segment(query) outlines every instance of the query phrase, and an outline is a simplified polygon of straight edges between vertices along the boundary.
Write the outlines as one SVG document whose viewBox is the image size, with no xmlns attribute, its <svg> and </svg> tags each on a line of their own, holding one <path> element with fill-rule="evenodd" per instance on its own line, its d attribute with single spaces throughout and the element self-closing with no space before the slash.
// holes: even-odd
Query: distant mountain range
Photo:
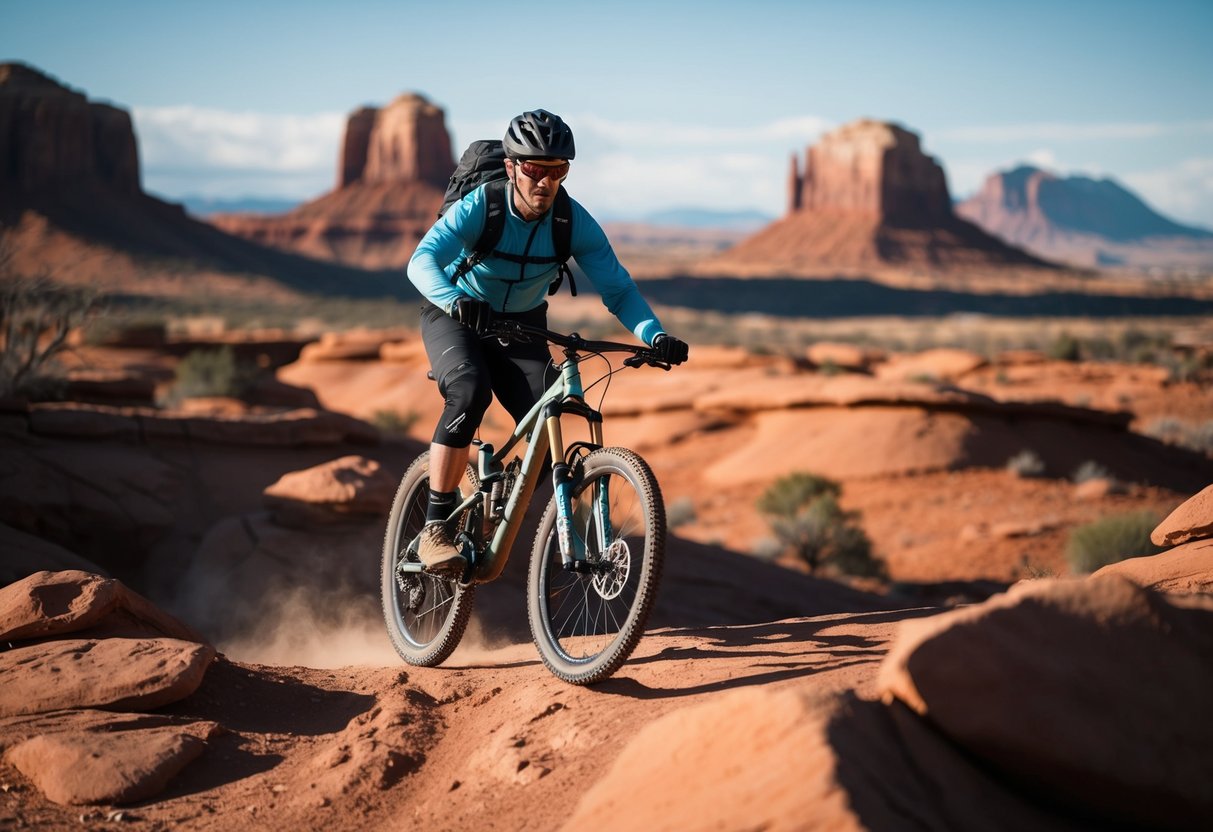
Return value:
<svg viewBox="0 0 1213 832">
<path fill-rule="evenodd" d="M 956 213 L 1002 239 L 1044 258 L 1085 267 L 1120 267 L 1136 269 L 1192 270 L 1207 271 L 1213 267 L 1213 231 L 1180 224 L 1160 214 L 1129 190 L 1111 178 L 1095 179 L 1082 175 L 1062 176 L 1027 165 L 989 176 L 978 193 L 956 206 Z"/>
<path fill-rule="evenodd" d="M 168 201 L 181 203 L 189 214 L 198 218 L 205 218 L 217 214 L 233 213 L 264 214 L 268 215 L 285 213 L 293 209 L 303 201 L 298 199 L 284 199 L 264 197 L 249 197 L 219 199 L 200 196 L 188 196 L 177 199 L 168 198 Z"/>
</svg>

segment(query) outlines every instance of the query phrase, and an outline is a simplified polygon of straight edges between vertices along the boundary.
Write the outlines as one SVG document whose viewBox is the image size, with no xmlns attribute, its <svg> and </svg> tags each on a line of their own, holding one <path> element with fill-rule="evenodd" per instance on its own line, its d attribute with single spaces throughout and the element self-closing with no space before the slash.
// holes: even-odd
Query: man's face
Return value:
<svg viewBox="0 0 1213 832">
<path fill-rule="evenodd" d="M 562 181 L 568 174 L 570 164 L 564 159 L 507 160 L 508 171 L 526 205 L 536 213 L 546 212 L 551 206 Z"/>
</svg>

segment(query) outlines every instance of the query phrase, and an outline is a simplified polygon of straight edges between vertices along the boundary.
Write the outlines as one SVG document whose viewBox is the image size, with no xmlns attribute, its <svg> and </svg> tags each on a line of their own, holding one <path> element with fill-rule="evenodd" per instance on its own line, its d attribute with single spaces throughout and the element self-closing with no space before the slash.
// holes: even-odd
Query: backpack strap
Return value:
<svg viewBox="0 0 1213 832">
<path fill-rule="evenodd" d="M 486 199 L 486 211 L 484 224 L 480 234 L 470 253 L 464 257 L 451 278 L 451 284 L 455 283 L 492 252 L 502 236 L 506 218 L 505 189 L 506 182 L 502 180 L 488 182 L 483 189 Z"/>
<path fill-rule="evenodd" d="M 485 185 L 486 207 L 485 224 L 470 254 L 466 255 L 451 278 L 452 285 L 489 255 L 521 264 L 532 263 L 559 263 L 558 274 L 549 287 L 547 295 L 555 295 L 567 275 L 572 296 L 577 296 L 575 280 L 567 262 L 571 255 L 572 219 L 572 208 L 571 199 L 563 186 L 557 193 L 552 210 L 552 234 L 555 257 L 523 256 L 494 250 L 503 233 L 506 216 L 506 181 L 491 181 Z"/>
<path fill-rule="evenodd" d="M 565 188 L 561 187 L 558 191 L 553 205 L 552 234 L 555 253 L 559 264 L 558 275 L 551 284 L 548 291 L 549 296 L 556 294 L 566 275 L 568 278 L 571 295 L 576 297 L 577 291 L 573 275 L 567 263 L 571 255 L 572 217 L 571 199 Z"/>
</svg>

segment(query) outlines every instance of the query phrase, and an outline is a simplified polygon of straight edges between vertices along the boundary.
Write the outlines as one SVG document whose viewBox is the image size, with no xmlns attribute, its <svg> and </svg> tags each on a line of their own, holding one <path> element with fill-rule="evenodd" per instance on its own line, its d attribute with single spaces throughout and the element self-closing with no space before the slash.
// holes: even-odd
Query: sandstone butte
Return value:
<svg viewBox="0 0 1213 832">
<path fill-rule="evenodd" d="M 290 300 L 299 291 L 380 297 L 400 295 L 400 281 L 259 246 L 187 216 L 182 207 L 153 197 L 142 190 L 137 143 L 129 113 L 119 107 L 95 101 L 24 63 L 0 62 L 0 235 L 13 252 L 12 266 L 17 273 L 51 275 L 58 281 L 136 295 L 197 296 L 201 282 L 209 293 Z M 422 175 L 435 178 L 442 160 L 426 162 Z M 404 149 L 388 144 L 380 153 L 391 158 Z"/>
<path fill-rule="evenodd" d="M 866 268 L 885 266 L 918 267 L 942 271 L 950 268 L 999 267 L 1047 268 L 1048 264 L 1001 241 L 953 213 L 943 168 L 921 150 L 918 135 L 896 124 L 862 118 L 829 132 L 806 151 L 803 173 L 798 158 L 792 157 L 788 189 L 788 210 L 785 216 L 710 261 L 706 267 L 713 272 L 752 273 L 756 270 L 790 273 L 823 267 Z"/>
<path fill-rule="evenodd" d="M 1145 202 L 1110 178 L 1095 179 L 1084 176 L 1062 176 L 1029 166 L 989 174 L 978 193 L 956 206 L 956 213 L 1010 244 L 1024 248 L 1038 256 L 1080 267 L 1208 271 L 1213 265 L 1213 232 L 1176 223 L 1155 212 Z"/>
<path fill-rule="evenodd" d="M 398 269 L 406 264 L 422 235 L 434 223 L 449 177 L 455 166 L 443 111 L 419 94 L 401 94 L 384 108 L 363 107 L 348 116 L 338 167 L 337 185 L 333 190 L 285 214 L 276 216 L 222 215 L 210 218 L 212 223 L 224 231 L 262 244 L 325 260 L 374 269 Z"/>
</svg>

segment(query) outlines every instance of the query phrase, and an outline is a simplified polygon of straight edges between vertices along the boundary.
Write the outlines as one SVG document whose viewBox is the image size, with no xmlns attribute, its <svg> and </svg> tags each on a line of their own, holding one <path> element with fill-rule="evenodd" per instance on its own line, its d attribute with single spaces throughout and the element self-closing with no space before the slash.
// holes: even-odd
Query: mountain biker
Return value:
<svg viewBox="0 0 1213 832">
<path fill-rule="evenodd" d="M 450 207 L 421 240 L 406 269 L 410 280 L 424 297 L 421 319 L 421 336 L 445 405 L 431 443 L 429 504 L 418 555 L 428 571 L 454 576 L 461 574 L 467 564 L 444 522 L 456 505 L 456 491 L 467 462 L 469 445 L 494 395 L 516 421 L 524 417 L 553 379 L 551 358 L 546 342 L 501 344 L 495 339 L 483 339 L 494 316 L 545 328 L 547 307 L 544 297 L 558 269 L 552 233 L 552 205 L 575 156 L 573 132 L 559 116 L 542 109 L 522 113 L 510 122 L 503 140 L 508 178 L 505 227 L 495 250 L 452 283 L 462 254 L 471 250 L 485 224 L 486 202 L 483 184 Z M 603 303 L 636 337 L 656 350 L 661 360 L 677 365 L 688 359 L 688 344 L 667 334 L 616 255 L 601 227 L 581 205 L 572 200 L 571 254 L 602 297 Z M 526 262 L 528 255 L 548 262 Z"/>
</svg>

